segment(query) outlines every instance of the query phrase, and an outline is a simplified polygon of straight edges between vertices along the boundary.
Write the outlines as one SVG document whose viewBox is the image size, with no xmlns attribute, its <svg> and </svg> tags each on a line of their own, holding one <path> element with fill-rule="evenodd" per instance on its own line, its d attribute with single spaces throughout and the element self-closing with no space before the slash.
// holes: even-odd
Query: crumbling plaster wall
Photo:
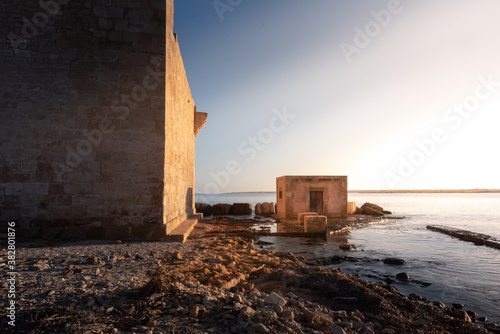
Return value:
<svg viewBox="0 0 500 334">
<path fill-rule="evenodd" d="M 347 176 L 284 176 L 277 178 L 277 217 L 289 219 L 297 219 L 299 212 L 310 212 L 310 191 L 323 191 L 323 212 L 319 213 L 328 217 L 347 217 Z"/>
</svg>

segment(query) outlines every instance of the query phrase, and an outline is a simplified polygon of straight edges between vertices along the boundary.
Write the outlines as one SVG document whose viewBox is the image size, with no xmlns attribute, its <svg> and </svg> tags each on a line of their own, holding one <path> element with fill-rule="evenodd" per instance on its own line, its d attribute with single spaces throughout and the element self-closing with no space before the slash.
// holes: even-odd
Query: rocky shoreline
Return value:
<svg viewBox="0 0 500 334">
<path fill-rule="evenodd" d="M 241 333 L 451 333 L 488 333 L 489 331 L 474 324 L 465 311 L 423 302 L 416 298 L 403 295 L 390 285 L 364 281 L 335 269 L 324 269 L 292 254 L 255 249 L 255 237 L 249 228 L 250 223 L 227 219 L 219 220 L 214 219 L 199 224 L 185 244 L 176 244 L 161 242 L 80 242 L 48 245 L 38 244 L 18 245 L 18 259 L 16 329 L 12 330 L 3 316 L 0 329 L 6 333 Z M 3 298 L 1 306 L 6 310 L 7 304 Z M 490 332 L 500 332 L 491 325 Z M 3 249 L 0 257 L 6 257 Z"/>
<path fill-rule="evenodd" d="M 497 249 L 500 249 L 500 240 L 488 235 L 483 234 L 444 226 L 427 226 L 426 228 L 433 231 L 449 235 L 451 236 L 467 242 L 471 242 L 476 245 L 489 247 Z"/>
</svg>

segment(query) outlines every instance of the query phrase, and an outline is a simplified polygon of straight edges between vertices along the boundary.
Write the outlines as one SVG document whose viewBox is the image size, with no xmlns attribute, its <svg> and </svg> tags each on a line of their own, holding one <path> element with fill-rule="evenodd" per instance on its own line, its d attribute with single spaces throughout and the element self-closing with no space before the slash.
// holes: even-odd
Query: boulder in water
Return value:
<svg viewBox="0 0 500 334">
<path fill-rule="evenodd" d="M 399 272 L 396 276 L 396 279 L 406 281 L 408 281 L 410 278 L 408 274 L 404 272 L 400 273 Z"/>
<path fill-rule="evenodd" d="M 369 203 L 364 203 L 361 208 L 362 209 L 362 213 L 366 215 L 380 216 L 384 215 L 383 211 L 385 210 L 381 207 L 375 204 Z"/>
<path fill-rule="evenodd" d="M 396 265 L 403 265 L 407 263 L 402 259 L 398 258 L 387 258 L 383 260 L 384 265 L 385 264 Z"/>
</svg>

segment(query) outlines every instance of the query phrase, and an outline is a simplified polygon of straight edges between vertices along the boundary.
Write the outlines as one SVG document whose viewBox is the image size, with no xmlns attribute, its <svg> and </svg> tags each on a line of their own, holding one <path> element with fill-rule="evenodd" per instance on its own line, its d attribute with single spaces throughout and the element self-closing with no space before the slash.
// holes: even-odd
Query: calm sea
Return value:
<svg viewBox="0 0 500 334">
<path fill-rule="evenodd" d="M 351 193 L 348 201 L 354 201 L 359 205 L 368 202 L 377 204 L 399 216 L 407 216 L 404 220 L 389 220 L 377 225 L 351 231 L 348 235 L 337 239 L 330 238 L 328 242 L 299 238 L 267 237 L 263 239 L 276 243 L 269 248 L 279 251 L 289 251 L 309 257 L 322 257 L 334 255 L 345 255 L 365 259 L 359 262 L 347 262 L 333 266 L 352 274 L 359 274 L 361 278 L 373 281 L 383 281 L 386 275 L 394 276 L 398 273 L 405 272 L 410 276 L 410 282 L 396 282 L 392 284 L 404 293 L 415 293 L 432 301 L 440 301 L 448 305 L 455 303 L 465 304 L 465 310 L 472 310 L 494 322 L 500 322 L 500 250 L 479 246 L 452 238 L 446 235 L 427 230 L 426 225 L 443 225 L 491 235 L 500 240 L 500 194 L 357 194 Z M 276 201 L 275 193 L 236 193 L 238 194 L 197 195 L 196 201 L 212 204 L 223 203 L 250 203 L 254 205 L 258 203 Z M 397 257 L 402 258 L 408 263 L 402 267 L 385 265 L 377 260 L 388 257 Z M 343 241 L 358 246 L 358 251 L 346 253 L 338 249 L 338 244 Z"/>
</svg>

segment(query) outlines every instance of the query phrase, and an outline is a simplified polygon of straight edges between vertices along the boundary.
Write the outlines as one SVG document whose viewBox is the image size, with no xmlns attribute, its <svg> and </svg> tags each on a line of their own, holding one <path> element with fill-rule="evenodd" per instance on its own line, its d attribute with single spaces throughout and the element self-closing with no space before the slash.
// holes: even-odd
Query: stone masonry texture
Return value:
<svg viewBox="0 0 500 334">
<path fill-rule="evenodd" d="M 8 221 L 16 221 L 20 238 L 104 239 L 109 238 L 136 239 L 159 239 L 194 212 L 194 121 L 196 109 L 190 91 L 176 37 L 173 33 L 173 0 L 50 0 L 46 1 L 24 0 L 20 1 L 1 1 L 0 6 L 0 217 L 3 226 Z"/>
</svg>

